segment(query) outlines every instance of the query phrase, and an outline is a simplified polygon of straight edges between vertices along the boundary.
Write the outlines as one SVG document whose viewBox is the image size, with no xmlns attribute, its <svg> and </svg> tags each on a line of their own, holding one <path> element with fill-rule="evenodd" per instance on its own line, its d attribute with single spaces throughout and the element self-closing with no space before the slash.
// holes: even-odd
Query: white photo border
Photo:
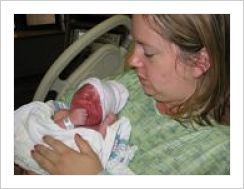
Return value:
<svg viewBox="0 0 244 189">
<path fill-rule="evenodd" d="M 238 188 L 243 187 L 243 1 L 1 1 L 1 187 L 6 188 Z M 148 176 L 108 176 L 104 175 L 98 176 L 23 176 L 14 175 L 13 154 L 14 146 L 13 142 L 14 112 L 14 34 L 14 14 L 50 14 L 112 14 L 163 13 L 167 14 L 174 13 L 180 14 L 189 13 L 199 13 L 209 14 L 213 13 L 220 14 L 230 14 L 231 24 L 231 39 L 230 43 L 231 71 L 231 170 L 231 174 L 223 176 L 166 176 L 162 175 Z"/>
</svg>

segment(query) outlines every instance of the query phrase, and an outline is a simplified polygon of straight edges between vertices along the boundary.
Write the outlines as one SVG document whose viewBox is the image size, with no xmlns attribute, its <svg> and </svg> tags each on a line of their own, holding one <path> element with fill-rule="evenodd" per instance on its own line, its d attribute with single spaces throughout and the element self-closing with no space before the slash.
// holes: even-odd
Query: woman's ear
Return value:
<svg viewBox="0 0 244 189">
<path fill-rule="evenodd" d="M 209 56 L 207 50 L 206 52 L 206 48 L 202 48 L 195 56 L 194 54 L 193 61 L 192 71 L 192 75 L 194 78 L 198 78 L 205 74 L 210 68 L 211 65 L 210 62 Z"/>
</svg>

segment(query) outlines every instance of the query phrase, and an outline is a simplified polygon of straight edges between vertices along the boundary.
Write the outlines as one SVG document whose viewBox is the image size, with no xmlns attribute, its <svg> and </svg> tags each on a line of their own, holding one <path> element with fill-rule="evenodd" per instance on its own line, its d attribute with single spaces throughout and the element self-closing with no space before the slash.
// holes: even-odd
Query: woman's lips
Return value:
<svg viewBox="0 0 244 189">
<path fill-rule="evenodd" d="M 137 73 L 138 77 L 142 79 L 143 79 L 147 78 L 142 74 L 138 72 Z"/>
<path fill-rule="evenodd" d="M 146 80 L 144 76 L 138 75 L 138 77 L 142 85 L 144 85 L 146 82 Z"/>
</svg>

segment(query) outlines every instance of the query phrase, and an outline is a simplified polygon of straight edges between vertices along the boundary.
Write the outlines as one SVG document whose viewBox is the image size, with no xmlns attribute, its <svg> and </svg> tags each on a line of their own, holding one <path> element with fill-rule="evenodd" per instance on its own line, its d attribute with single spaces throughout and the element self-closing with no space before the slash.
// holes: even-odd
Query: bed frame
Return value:
<svg viewBox="0 0 244 189">
<path fill-rule="evenodd" d="M 124 61 L 132 40 L 129 34 L 120 46 L 109 44 L 104 45 L 93 53 L 81 64 L 76 69 L 68 78 L 64 80 L 60 79 L 59 75 L 71 62 L 77 55 L 89 45 L 104 34 L 117 27 L 122 25 L 130 31 L 131 27 L 131 22 L 129 17 L 125 15 L 115 15 L 92 28 L 73 43 L 60 55 L 49 69 L 43 78 L 37 89 L 33 99 L 35 101 L 44 101 L 49 91 L 55 91 L 57 95 L 55 99 L 57 99 L 64 95 L 67 90 L 71 87 L 77 87 L 80 82 L 81 81 L 89 77 L 97 77 L 102 79 L 108 76 L 115 75 L 124 71 Z"/>
</svg>

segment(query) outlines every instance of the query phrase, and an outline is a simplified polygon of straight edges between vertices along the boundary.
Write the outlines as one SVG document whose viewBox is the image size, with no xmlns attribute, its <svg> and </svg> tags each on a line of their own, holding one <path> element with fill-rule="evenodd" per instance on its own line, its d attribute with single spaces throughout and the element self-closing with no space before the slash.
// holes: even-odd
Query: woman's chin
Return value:
<svg viewBox="0 0 244 189">
<path fill-rule="evenodd" d="M 145 94 L 149 96 L 154 96 L 155 94 L 155 90 L 152 89 L 151 85 L 150 85 L 146 82 L 141 82 L 141 85 Z"/>
<path fill-rule="evenodd" d="M 153 91 L 145 86 L 143 86 L 144 93 L 149 96 L 153 96 L 154 92 L 153 94 Z"/>
<path fill-rule="evenodd" d="M 155 92 L 154 90 L 147 88 L 143 88 L 145 94 L 153 98 L 154 100 L 159 101 L 163 101 L 162 96 L 163 95 L 159 95 L 161 94 Z"/>
</svg>

